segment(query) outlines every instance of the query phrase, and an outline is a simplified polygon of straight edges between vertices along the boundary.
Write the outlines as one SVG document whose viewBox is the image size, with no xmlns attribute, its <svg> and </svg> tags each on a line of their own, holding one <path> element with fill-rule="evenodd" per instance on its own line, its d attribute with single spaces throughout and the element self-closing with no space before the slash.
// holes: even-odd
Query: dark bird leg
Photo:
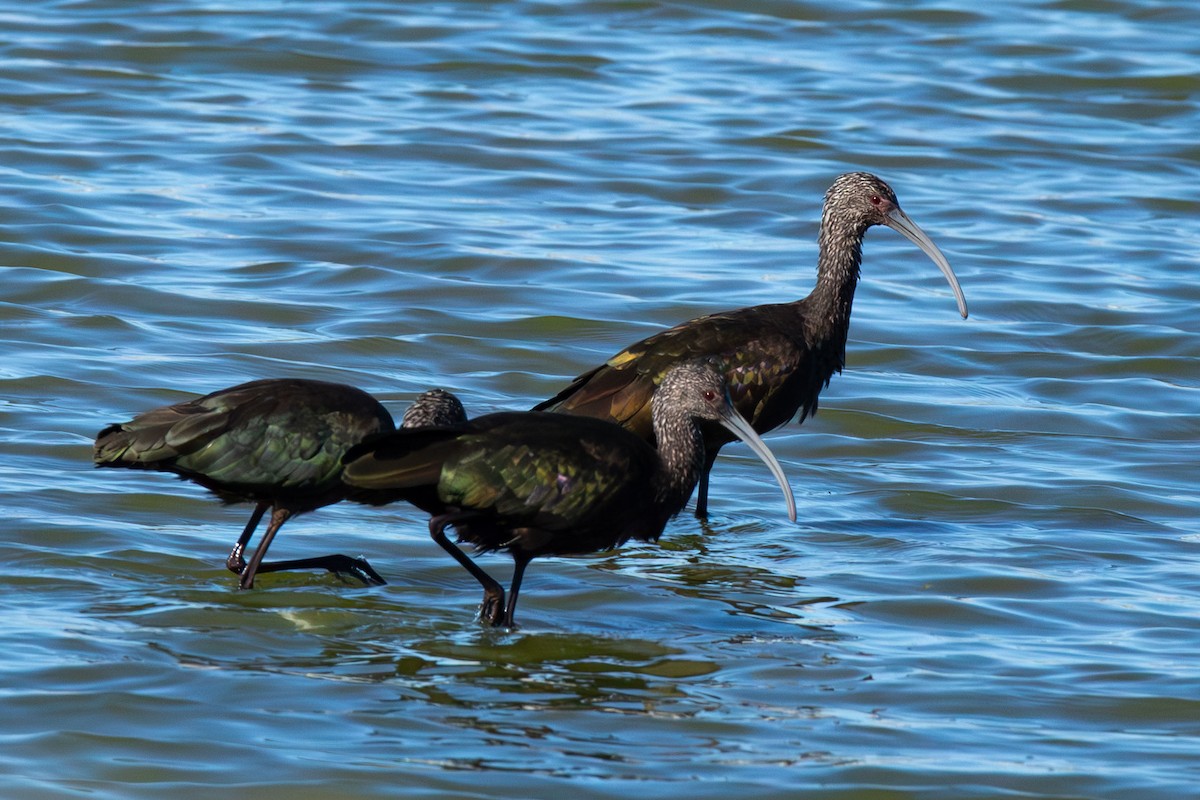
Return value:
<svg viewBox="0 0 1200 800">
<path fill-rule="evenodd" d="M 502 623 L 505 604 L 505 593 L 503 587 L 475 563 L 445 535 L 445 527 L 471 519 L 474 515 L 467 513 L 448 513 L 432 517 L 429 524 L 431 537 L 478 581 L 484 589 L 484 596 L 480 617 L 495 626 Z"/>
<path fill-rule="evenodd" d="M 275 535 L 291 515 L 291 511 L 285 508 L 274 507 L 272 511 L 270 521 L 261 541 L 250 561 L 248 566 L 242 571 L 239 585 L 240 589 L 248 589 L 253 587 L 254 578 L 260 568 L 263 559 Z M 256 509 L 256 514 L 260 513 Z"/>
<path fill-rule="evenodd" d="M 237 575 L 241 575 L 246 567 L 244 556 L 244 551 L 253 533 L 265 512 L 270 506 L 269 502 L 264 501 L 257 504 L 253 513 L 244 530 L 227 558 L 226 565 L 227 569 Z"/>
<path fill-rule="evenodd" d="M 493 625 L 501 625 L 508 628 L 514 628 L 514 614 L 520 587 L 525 569 L 531 559 L 528 555 L 514 551 L 513 554 L 515 567 L 503 618 L 497 622 L 493 621 Z"/>
<path fill-rule="evenodd" d="M 351 575 L 367 585 L 386 585 L 386 581 L 362 558 L 354 558 L 341 554 L 334 554 L 309 558 L 267 562 L 263 559 L 276 533 L 291 516 L 290 510 L 277 508 L 272 511 L 271 520 L 260 544 L 254 554 L 248 567 L 241 560 L 243 551 L 255 527 L 269 504 L 261 502 L 227 561 L 227 567 L 241 575 L 240 588 L 252 588 L 254 577 L 260 574 L 281 571 L 311 569 L 324 569 L 339 575 Z"/>
<path fill-rule="evenodd" d="M 350 575 L 367 585 L 374 586 L 386 585 L 387 581 L 373 569 L 366 559 L 352 557 L 342 554 L 331 554 L 323 556 L 261 563 L 258 567 L 257 574 L 281 571 L 313 569 L 324 569 L 339 576 Z"/>
<path fill-rule="evenodd" d="M 700 474 L 696 496 L 695 516 L 702 520 L 707 518 L 707 507 L 709 480 L 709 475 L 720 449 L 706 451 L 704 464 Z"/>
</svg>

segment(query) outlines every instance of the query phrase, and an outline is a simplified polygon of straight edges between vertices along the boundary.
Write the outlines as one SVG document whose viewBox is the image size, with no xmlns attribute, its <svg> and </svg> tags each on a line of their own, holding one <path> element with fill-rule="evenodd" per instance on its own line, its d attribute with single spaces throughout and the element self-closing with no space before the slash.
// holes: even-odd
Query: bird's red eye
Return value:
<svg viewBox="0 0 1200 800">
<path fill-rule="evenodd" d="M 711 390 L 706 390 L 704 393 L 705 400 L 710 401 L 716 399 L 716 393 Z"/>
<path fill-rule="evenodd" d="M 873 195 L 869 198 L 872 205 L 878 206 L 883 202 L 881 197 L 878 195 Z"/>
</svg>

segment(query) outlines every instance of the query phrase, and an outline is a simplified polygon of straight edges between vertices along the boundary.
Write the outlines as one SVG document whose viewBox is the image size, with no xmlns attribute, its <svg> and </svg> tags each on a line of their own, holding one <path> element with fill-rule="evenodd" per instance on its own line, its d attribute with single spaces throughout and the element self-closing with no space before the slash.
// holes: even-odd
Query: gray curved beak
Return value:
<svg viewBox="0 0 1200 800">
<path fill-rule="evenodd" d="M 967 318 L 968 313 L 964 294 L 954 273 L 948 261 L 931 239 L 897 206 L 888 215 L 887 225 L 902 234 L 927 254 L 939 268 L 948 281 L 955 295 L 960 313 L 963 318 Z"/>
<path fill-rule="evenodd" d="M 752 450 L 768 467 L 783 491 L 788 509 L 789 521 L 796 522 L 796 507 L 794 497 L 781 466 L 771 451 L 745 418 L 739 414 L 728 398 L 719 423 L 748 445 Z"/>
</svg>

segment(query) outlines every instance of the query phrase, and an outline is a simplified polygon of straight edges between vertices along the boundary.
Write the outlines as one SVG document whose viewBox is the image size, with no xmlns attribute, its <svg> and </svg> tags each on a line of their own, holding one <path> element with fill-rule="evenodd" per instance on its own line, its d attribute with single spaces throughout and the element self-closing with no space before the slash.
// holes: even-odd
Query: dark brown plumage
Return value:
<svg viewBox="0 0 1200 800">
<path fill-rule="evenodd" d="M 466 412 L 461 402 L 455 395 L 441 388 L 434 388 L 420 394 L 402 416 L 401 427 L 405 429 L 456 424 L 467 420 Z"/>
<path fill-rule="evenodd" d="M 317 568 L 354 575 L 368 584 L 386 583 L 364 559 L 338 555 L 266 563 L 262 560 L 279 528 L 292 517 L 345 499 L 346 488 L 341 479 L 342 457 L 349 448 L 369 436 L 395 429 L 391 415 L 370 395 L 347 385 L 300 379 L 268 379 L 242 384 L 191 400 L 147 411 L 130 421 L 105 427 L 97 436 L 94 451 L 95 466 L 166 471 L 207 488 L 227 503 L 252 502 L 256 508 L 225 563 L 229 570 L 240 575 L 240 588 L 250 588 L 257 573 L 294 569 Z M 272 511 L 267 529 L 248 566 L 243 553 L 266 510 Z"/>
<path fill-rule="evenodd" d="M 920 247 L 936 264 L 952 286 L 962 317 L 967 317 L 966 301 L 950 266 L 936 246 L 901 209 L 892 189 L 878 177 L 863 172 L 840 175 L 826 193 L 819 240 L 817 284 L 808 296 L 795 302 L 754 306 L 693 319 L 629 346 L 601 365 L 577 377 L 567 388 L 533 408 L 611 420 L 652 443 L 651 400 L 666 371 L 679 362 L 708 357 L 724 371 L 735 406 L 761 435 L 799 415 L 800 422 L 817 410 L 819 393 L 843 367 L 851 308 L 860 270 L 864 234 L 873 225 L 885 225 L 898 231 Z M 707 509 L 708 474 L 720 449 L 733 438 L 718 426 L 704 425 L 706 460 L 699 481 L 696 514 L 703 517 Z"/>
<path fill-rule="evenodd" d="M 790 518 L 795 519 L 794 502 L 778 462 L 730 403 L 723 377 L 706 364 L 688 363 L 669 369 L 653 401 L 652 417 L 659 450 L 609 422 L 583 417 L 525 412 L 491 414 L 450 426 L 403 430 L 369 440 L 347 452 L 343 480 L 355 490 L 352 499 L 378 504 L 405 499 L 430 514 L 430 535 L 484 586 L 482 618 L 494 624 L 511 626 L 523 572 L 530 559 L 545 555 L 589 552 L 618 546 L 629 539 L 656 540 L 669 519 L 685 505 L 703 465 L 703 439 L 695 421 L 702 419 L 722 425 L 747 442 L 772 470 L 787 496 Z M 448 526 L 454 526 L 459 538 L 485 551 L 501 549 L 511 553 L 516 566 L 506 604 L 504 589 L 446 537 Z"/>
</svg>

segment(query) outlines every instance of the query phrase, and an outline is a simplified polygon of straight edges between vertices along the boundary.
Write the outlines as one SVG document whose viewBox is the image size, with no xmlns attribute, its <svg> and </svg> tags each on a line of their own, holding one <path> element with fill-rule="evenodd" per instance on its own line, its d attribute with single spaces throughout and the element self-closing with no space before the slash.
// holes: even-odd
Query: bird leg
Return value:
<svg viewBox="0 0 1200 800">
<path fill-rule="evenodd" d="M 263 559 L 276 533 L 291 515 L 291 511 L 285 508 L 273 507 L 270 521 L 259 545 L 246 568 L 242 571 L 239 588 L 248 589 L 253 587 L 254 578 L 260 568 Z"/>
<path fill-rule="evenodd" d="M 252 516 L 251 520 L 227 561 L 227 568 L 242 576 L 238 586 L 243 589 L 252 588 L 254 577 L 260 574 L 280 571 L 310 569 L 325 569 L 338 575 L 351 575 L 367 585 L 386 585 L 386 581 L 362 558 L 354 558 L 341 554 L 336 554 L 307 558 L 268 562 L 262 561 L 276 533 L 292 514 L 288 509 L 274 508 L 268 527 L 248 567 L 242 559 L 242 555 L 252 533 L 269 503 L 260 503 Z"/>
<path fill-rule="evenodd" d="M 260 563 L 255 574 L 280 571 L 312 569 L 324 569 L 341 577 L 349 575 L 370 586 L 381 586 L 387 584 L 386 580 L 376 572 L 365 558 L 360 557 L 356 558 L 341 554 L 332 554 L 323 556 Z"/>
<path fill-rule="evenodd" d="M 429 524 L 430 533 L 433 540 L 447 552 L 479 582 L 485 591 L 480 617 L 493 625 L 501 625 L 504 619 L 505 595 L 503 587 L 493 578 L 477 565 L 458 547 L 447 538 L 445 531 L 446 527 L 471 518 L 475 515 L 465 513 L 448 513 L 432 517 Z"/>
<path fill-rule="evenodd" d="M 510 629 L 515 627 L 514 614 L 520 587 L 525 569 L 532 557 L 520 551 L 512 551 L 515 566 L 506 606 L 505 606 L 503 618 L 498 622 L 492 622 Z"/>
<path fill-rule="evenodd" d="M 719 450 L 713 450 L 705 453 L 705 462 L 701 471 L 696 496 L 695 516 L 702 520 L 707 518 L 707 506 L 709 482 L 709 475 L 718 454 Z"/>
<path fill-rule="evenodd" d="M 244 551 L 253 533 L 265 512 L 270 506 L 270 502 L 262 501 L 257 504 L 253 513 L 244 530 L 232 549 L 226 561 L 227 569 L 237 575 L 241 575 L 246 566 Z"/>
</svg>

